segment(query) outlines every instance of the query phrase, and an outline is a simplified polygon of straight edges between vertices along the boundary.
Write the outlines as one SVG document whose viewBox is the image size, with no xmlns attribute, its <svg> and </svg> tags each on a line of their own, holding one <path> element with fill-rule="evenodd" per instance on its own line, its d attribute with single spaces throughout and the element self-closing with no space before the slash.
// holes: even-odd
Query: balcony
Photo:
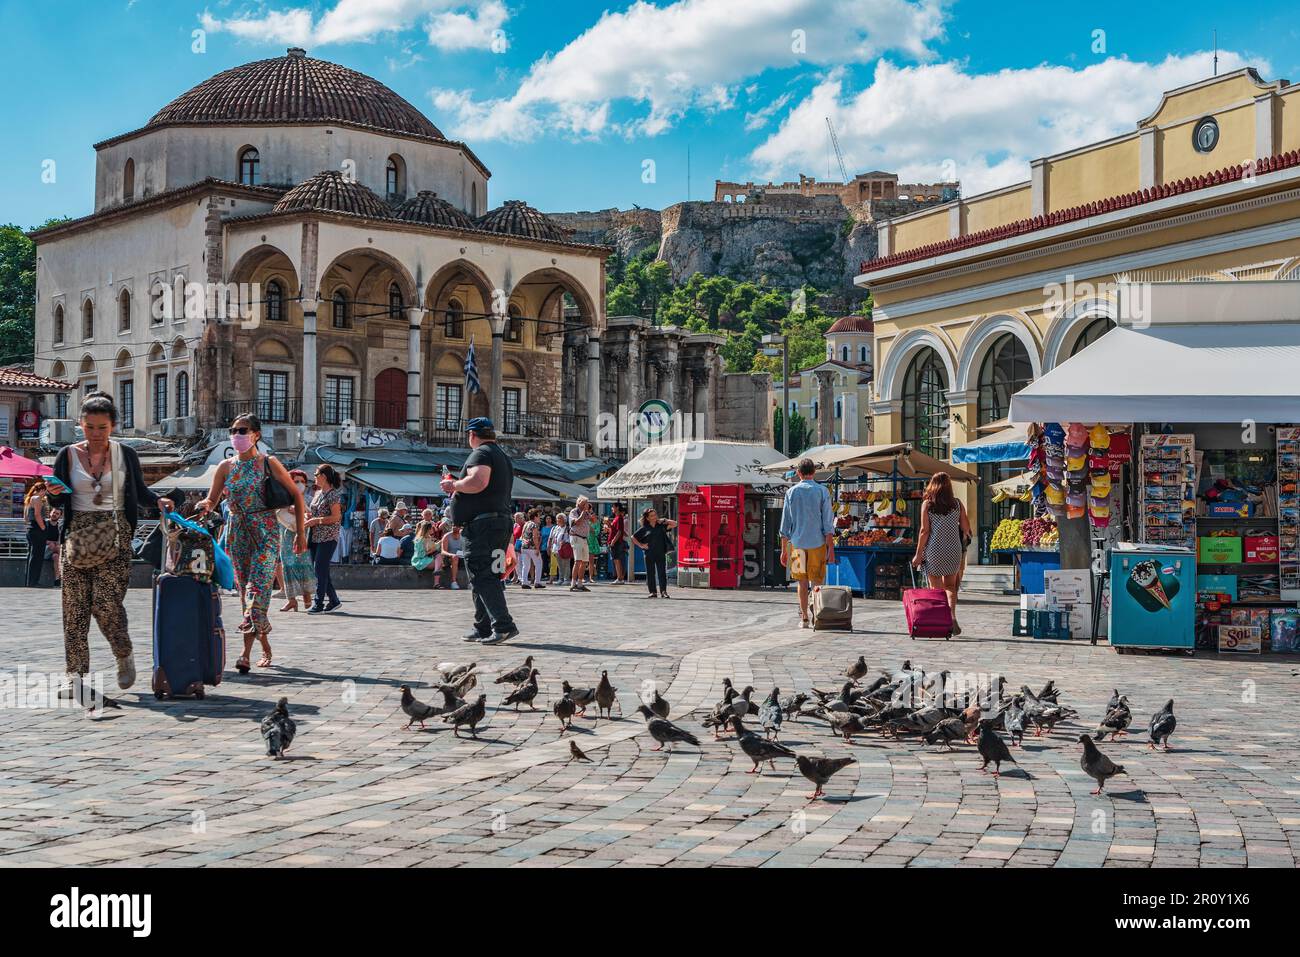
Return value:
<svg viewBox="0 0 1300 957">
<path fill-rule="evenodd" d="M 535 438 L 586 441 L 588 437 L 588 417 L 584 415 L 549 413 L 518 412 L 504 414 L 497 423 L 499 434 L 509 437 Z"/>
<path fill-rule="evenodd" d="M 264 426 L 277 425 L 302 425 L 302 400 L 296 397 L 247 400 L 233 400 L 221 402 L 222 424 L 229 425 L 238 415 L 252 413 L 260 419 Z"/>
</svg>

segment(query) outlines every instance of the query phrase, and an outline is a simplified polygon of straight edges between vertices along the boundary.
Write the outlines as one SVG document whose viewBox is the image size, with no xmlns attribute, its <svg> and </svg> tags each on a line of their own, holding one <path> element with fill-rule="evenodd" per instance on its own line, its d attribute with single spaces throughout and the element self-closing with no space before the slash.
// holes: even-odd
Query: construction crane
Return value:
<svg viewBox="0 0 1300 957">
<path fill-rule="evenodd" d="M 834 150 L 842 177 L 842 182 L 847 183 L 849 179 L 843 157 L 839 142 L 830 117 L 826 116 L 825 120 L 830 136 L 830 140 L 833 146 Z"/>
</svg>

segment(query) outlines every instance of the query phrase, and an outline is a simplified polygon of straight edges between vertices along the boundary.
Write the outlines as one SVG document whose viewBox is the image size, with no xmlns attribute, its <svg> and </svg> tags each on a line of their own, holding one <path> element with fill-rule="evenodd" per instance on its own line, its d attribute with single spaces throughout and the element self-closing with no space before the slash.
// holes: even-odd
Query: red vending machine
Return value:
<svg viewBox="0 0 1300 957">
<path fill-rule="evenodd" d="M 677 552 L 678 560 L 678 583 L 679 587 L 734 588 L 739 586 L 744 571 L 744 487 L 737 484 L 701 486 L 697 492 L 680 494 L 678 504 Z"/>
</svg>

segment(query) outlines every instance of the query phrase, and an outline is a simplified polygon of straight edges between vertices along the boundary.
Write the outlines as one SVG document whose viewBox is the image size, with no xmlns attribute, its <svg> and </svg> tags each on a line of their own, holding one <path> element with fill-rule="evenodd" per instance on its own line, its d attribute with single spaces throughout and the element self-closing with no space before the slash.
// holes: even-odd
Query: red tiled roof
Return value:
<svg viewBox="0 0 1300 957">
<path fill-rule="evenodd" d="M 1246 174 L 1246 163 L 1228 167 L 1209 173 L 1125 194 L 1121 194 L 1045 215 L 1015 221 L 970 234 L 861 262 L 861 272 L 873 271 L 946 254 L 1054 226 L 1120 210 L 1222 184 L 1241 180 Z M 1272 172 L 1300 165 L 1300 151 L 1292 151 L 1256 160 L 1253 171 L 1255 175 Z"/>
<path fill-rule="evenodd" d="M 852 332 L 869 333 L 874 330 L 874 324 L 870 318 L 862 316 L 845 316 L 835 321 L 827 331 L 827 335 L 843 332 Z"/>
<path fill-rule="evenodd" d="M 33 392 L 59 392 L 70 391 L 76 388 L 73 384 L 60 380 L 37 375 L 30 371 L 19 368 L 0 368 L 0 389 Z"/>
</svg>

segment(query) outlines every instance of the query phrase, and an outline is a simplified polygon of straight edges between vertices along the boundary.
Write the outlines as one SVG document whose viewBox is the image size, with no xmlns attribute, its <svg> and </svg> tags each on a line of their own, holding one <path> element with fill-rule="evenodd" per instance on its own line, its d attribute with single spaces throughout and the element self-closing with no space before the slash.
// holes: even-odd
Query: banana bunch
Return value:
<svg viewBox="0 0 1300 957">
<path fill-rule="evenodd" d="M 994 533 L 990 547 L 994 550 L 1015 550 L 1023 547 L 1022 520 L 1012 518 L 1008 518 L 1001 521 Z"/>
</svg>

